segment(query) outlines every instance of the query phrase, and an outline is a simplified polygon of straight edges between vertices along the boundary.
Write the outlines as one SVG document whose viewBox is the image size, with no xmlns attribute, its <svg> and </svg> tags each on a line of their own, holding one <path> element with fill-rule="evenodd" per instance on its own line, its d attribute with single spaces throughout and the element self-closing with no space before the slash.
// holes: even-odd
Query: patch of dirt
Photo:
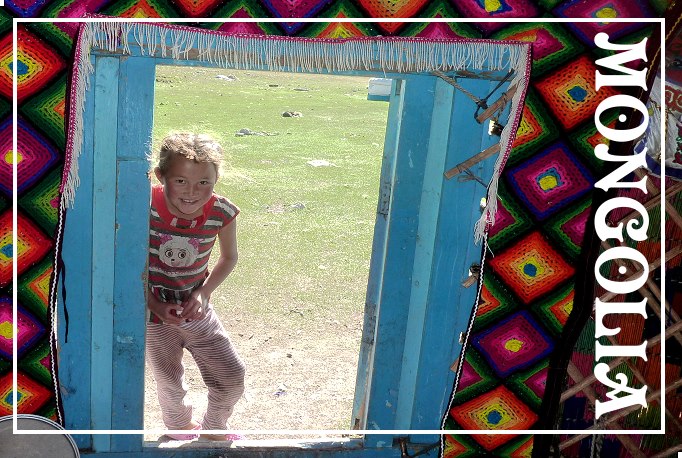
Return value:
<svg viewBox="0 0 682 458">
<path fill-rule="evenodd" d="M 360 340 L 362 332 L 362 313 L 357 313 L 343 322 L 336 317 L 310 322 L 307 315 L 282 313 L 282 318 L 265 323 L 263 318 L 232 311 L 219 313 L 232 341 L 247 367 L 245 394 L 235 407 L 229 426 L 235 430 L 350 430 Z M 199 372 L 190 355 L 186 351 L 184 361 L 186 370 L 185 379 L 189 389 L 187 400 L 194 406 L 194 418 L 200 420 L 207 406 L 206 389 Z M 164 428 L 156 396 L 156 385 L 150 371 L 147 367 L 145 385 L 145 429 Z M 248 439 L 301 438 L 318 438 L 320 435 L 277 435 L 247 434 Z M 159 435 L 146 435 L 145 440 L 157 440 Z"/>
</svg>

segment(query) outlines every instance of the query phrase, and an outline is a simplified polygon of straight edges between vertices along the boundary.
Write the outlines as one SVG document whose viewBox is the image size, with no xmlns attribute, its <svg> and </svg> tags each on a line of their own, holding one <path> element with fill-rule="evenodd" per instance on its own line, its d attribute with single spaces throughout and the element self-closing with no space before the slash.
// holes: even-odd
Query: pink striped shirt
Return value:
<svg viewBox="0 0 682 458">
<path fill-rule="evenodd" d="M 171 214 L 167 207 L 162 186 L 153 186 L 150 217 L 149 269 L 148 282 L 150 291 L 161 301 L 180 304 L 189 298 L 192 291 L 202 285 L 208 273 L 208 261 L 218 233 L 225 226 L 231 223 L 239 212 L 239 208 L 227 199 L 214 193 L 204 207 L 202 215 L 192 220 L 183 219 Z M 162 321 L 150 313 L 150 321 L 159 323 Z"/>
</svg>

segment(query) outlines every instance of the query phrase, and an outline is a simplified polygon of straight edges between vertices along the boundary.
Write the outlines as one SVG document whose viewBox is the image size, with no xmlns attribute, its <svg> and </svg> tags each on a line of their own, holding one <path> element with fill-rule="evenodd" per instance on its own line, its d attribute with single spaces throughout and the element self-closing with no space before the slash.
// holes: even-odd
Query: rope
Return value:
<svg viewBox="0 0 682 458">
<path fill-rule="evenodd" d="M 459 90 L 466 95 L 479 106 L 482 102 L 482 100 L 478 98 L 473 94 L 467 90 L 462 87 L 455 79 L 450 77 L 446 75 L 440 71 L 433 71 L 432 73 L 450 84 Z"/>
<path fill-rule="evenodd" d="M 591 437 L 590 454 L 591 452 L 590 458 L 600 458 L 602 455 L 602 451 L 603 441 L 604 437 L 603 434 L 596 434 Z M 605 424 L 603 420 L 599 419 L 600 420 L 596 420 L 596 426 L 600 427 Z"/>
<path fill-rule="evenodd" d="M 458 182 L 475 181 L 476 181 L 481 184 L 484 188 L 487 188 L 487 184 L 479 177 L 474 174 L 467 168 L 466 167 L 458 177 Z"/>
<path fill-rule="evenodd" d="M 492 95 L 514 74 L 514 70 L 510 70 L 498 83 L 495 87 L 485 98 L 481 99 L 478 98 L 473 94 L 465 89 L 453 78 L 449 77 L 440 71 L 435 70 L 431 73 L 439 77 L 453 86 L 469 97 L 477 106 L 476 112 L 474 114 L 474 118 L 477 118 L 479 110 L 488 108 L 487 101 L 490 97 Z"/>
</svg>

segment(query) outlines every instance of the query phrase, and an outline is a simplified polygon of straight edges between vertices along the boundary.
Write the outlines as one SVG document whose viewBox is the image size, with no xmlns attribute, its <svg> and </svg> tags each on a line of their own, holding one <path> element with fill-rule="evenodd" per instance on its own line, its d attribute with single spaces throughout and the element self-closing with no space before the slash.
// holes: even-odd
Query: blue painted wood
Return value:
<svg viewBox="0 0 682 458">
<path fill-rule="evenodd" d="M 145 57 L 127 57 L 121 59 L 121 77 L 119 87 L 119 98 L 121 102 L 118 107 L 118 160 L 145 160 L 145 154 L 151 151 L 151 136 L 153 123 L 154 101 L 155 67 L 155 60 Z"/>
<path fill-rule="evenodd" d="M 429 139 L 419 211 L 419 221 L 413 268 L 412 287 L 409 308 L 400 382 L 396 429 L 410 429 L 413 418 L 413 409 L 416 402 L 420 404 L 424 401 L 416 398 L 416 388 L 421 358 L 429 354 L 428 347 L 422 354 L 422 343 L 425 333 L 429 331 L 424 325 L 425 316 L 430 305 L 429 296 L 434 256 L 438 254 L 434 248 L 436 231 L 439 220 L 444 165 L 448 148 L 450 118 L 452 110 L 453 86 L 439 78 L 435 85 L 434 103 L 430 123 Z"/>
<path fill-rule="evenodd" d="M 143 429 L 144 407 L 145 303 L 145 281 L 148 244 L 148 218 L 141 215 L 147 215 L 149 210 L 149 182 L 146 176 L 147 166 L 146 161 L 119 161 L 118 168 L 116 218 L 116 251 L 114 263 L 115 282 L 113 328 L 113 367 L 112 390 L 113 402 L 111 408 L 112 429 Z M 111 451 L 138 451 L 142 449 L 143 435 L 112 435 L 111 440 Z"/>
<path fill-rule="evenodd" d="M 91 392 L 90 375 L 91 371 L 90 344 L 92 336 L 91 329 L 91 280 L 92 270 L 89 262 L 84 261 L 91 259 L 92 243 L 92 176 L 93 164 L 92 147 L 93 137 L 90 129 L 84 131 L 83 152 L 79 160 L 80 178 L 79 192 L 75 195 L 74 207 L 68 211 L 65 223 L 62 250 L 62 258 L 65 265 L 65 284 L 67 295 L 68 324 L 66 322 L 60 284 L 57 289 L 58 307 L 59 353 L 57 357 L 59 365 L 59 379 L 65 416 L 65 428 L 69 430 L 90 429 L 91 419 L 90 402 Z M 94 114 L 93 83 L 86 94 L 84 121 L 84 125 L 92 125 Z M 80 448 L 91 448 L 91 435 L 75 435 L 74 439 Z M 65 339 L 68 325 L 68 340 Z"/>
<path fill-rule="evenodd" d="M 142 452 L 123 452 L 95 453 L 88 451 L 81 451 L 82 456 L 102 458 L 151 458 L 160 457 L 187 458 L 213 458 L 222 456 L 252 458 L 288 458 L 293 456 L 303 458 L 396 458 L 408 456 L 414 456 L 424 450 L 424 445 L 407 444 L 405 449 L 407 456 L 402 454 L 399 445 L 383 448 L 365 448 L 360 440 L 349 444 L 340 444 L 331 446 L 327 443 L 306 443 L 298 446 L 242 445 L 235 447 L 221 447 L 214 445 L 210 447 L 202 447 L 198 444 L 173 448 L 161 448 L 154 446 L 146 446 Z M 438 449 L 432 449 L 419 455 L 425 458 L 436 458 L 438 454 Z"/>
<path fill-rule="evenodd" d="M 92 354 L 91 385 L 98 388 L 91 397 L 92 421 L 92 429 L 105 430 L 111 429 L 112 388 L 113 367 L 112 363 L 113 333 L 114 259 L 115 253 L 114 246 L 116 182 L 116 123 L 112 121 L 112 113 L 116 113 L 118 98 L 119 59 L 114 57 L 97 57 L 96 62 L 94 121 L 93 207 L 94 211 L 92 229 L 93 244 L 92 261 Z M 98 451 L 110 451 L 110 435 L 99 434 L 93 436 L 93 448 Z"/>
<path fill-rule="evenodd" d="M 400 130 L 403 98 L 401 88 L 405 81 L 399 80 L 393 80 L 388 113 L 380 178 L 379 199 L 377 206 L 377 214 L 375 222 L 363 322 L 363 334 L 359 353 L 353 409 L 353 423 L 351 427 L 358 429 L 366 429 L 367 401 L 369 393 L 368 388 L 374 353 L 374 347 L 376 334 L 377 312 L 383 277 L 389 221 L 389 211 L 395 172 L 395 160 L 397 151 L 398 137 Z"/>
<path fill-rule="evenodd" d="M 429 290 L 428 307 L 424 322 L 425 331 L 422 335 L 421 356 L 415 396 L 416 401 L 411 424 L 413 429 L 440 429 L 440 423 L 448 405 L 455 374 L 449 368 L 462 351 L 458 339 L 459 331 L 465 331 L 475 301 L 476 287 L 464 288 L 460 283 L 467 278 L 471 263 L 480 263 L 481 247 L 474 244 L 473 233 L 474 224 L 480 216 L 480 198 L 486 195 L 486 189 L 475 181 L 459 182 L 456 177 L 446 181 L 441 175 L 443 186 L 434 249 L 433 268 Z M 487 133 L 487 124 L 480 125 L 472 118 L 476 108 L 472 101 L 460 91 L 455 90 L 446 161 L 441 173 L 498 141 L 498 137 L 490 138 Z M 475 94 L 487 94 L 489 90 L 489 81 L 460 79 L 461 86 Z M 472 172 L 487 183 L 492 175 L 492 159 L 471 168 Z M 411 441 L 417 443 L 431 443 L 437 436 L 431 435 L 421 436 L 411 435 Z"/>
<path fill-rule="evenodd" d="M 121 59 L 120 66 L 117 141 L 117 164 L 115 257 L 114 261 L 115 279 L 114 285 L 112 410 L 111 417 L 112 429 L 144 429 L 144 396 L 145 312 L 146 266 L 148 254 L 148 234 L 150 185 L 147 173 L 149 166 L 146 157 L 152 127 L 155 66 L 153 60 L 141 58 Z M 112 435 L 111 440 L 111 451 L 142 451 L 143 439 L 142 435 Z"/>
<path fill-rule="evenodd" d="M 465 277 L 467 265 L 480 260 L 480 248 L 467 244 L 478 215 L 478 201 L 486 191 L 475 182 L 457 183 L 458 187 L 443 187 L 441 172 L 482 149 L 480 130 L 473 118 L 474 104 L 462 95 L 454 105 L 459 121 L 447 127 L 449 100 L 442 82 L 429 75 L 405 75 L 400 104 L 390 105 L 395 112 L 388 131 L 382 175 L 382 191 L 373 246 L 372 272 L 367 291 L 365 342 L 361 351 L 357 385 L 359 390 L 354 411 L 361 420 L 366 408 L 367 429 L 395 429 L 405 426 L 415 429 L 438 429 L 454 375 L 447 370 L 458 352 L 453 329 L 467 324 L 475 288 L 462 291 L 459 282 Z M 169 60 L 127 57 L 122 60 L 122 77 L 117 87 L 116 57 L 98 56 L 97 63 L 94 146 L 97 163 L 110 163 L 111 156 L 119 151 L 118 203 L 113 221 L 116 168 L 94 165 L 93 205 L 98 215 L 92 223 L 93 246 L 92 313 L 91 382 L 104 387 L 106 396 L 90 399 L 93 428 L 104 429 L 103 423 L 128 428 L 141 421 L 141 392 L 129 389 L 140 377 L 139 331 L 144 322 L 129 318 L 144 311 L 144 300 L 135 286 L 137 269 L 128 269 L 122 260 L 131 256 L 146 256 L 147 231 L 134 215 L 141 214 L 142 205 L 132 204 L 141 186 L 148 190 L 148 182 L 139 178 L 147 164 L 139 160 L 140 144 L 148 141 L 152 110 L 142 110 L 140 104 L 151 104 L 149 62 L 165 62 Z M 159 450 L 140 449 L 140 438 L 95 436 L 93 448 L 110 456 L 158 455 Z M 365 437 L 365 449 L 351 452 L 361 456 L 392 456 L 396 452 L 391 435 L 375 434 Z M 114 91 L 129 93 L 117 107 Z M 118 109 L 118 125 L 112 128 L 111 111 Z M 210 452 L 192 451 L 192 456 L 210 456 Z M 183 61 L 181 65 L 208 65 L 195 61 Z M 343 74 L 376 75 L 371 72 L 354 71 Z M 149 194 L 144 195 L 145 225 Z M 433 440 L 433 436 L 413 438 L 422 442 Z M 476 80 L 462 80 L 480 90 Z M 474 173 L 483 173 L 489 165 L 483 164 Z M 265 451 L 262 456 L 276 456 L 277 451 Z M 115 259 L 114 263 L 101 263 L 102 258 Z M 145 75 L 139 83 L 133 79 Z M 117 405 L 119 395 L 124 401 Z M 111 242 L 116 235 L 116 247 Z"/>
<path fill-rule="evenodd" d="M 423 174 L 428 146 L 428 128 L 432 112 L 435 82 L 433 77 L 418 76 L 404 83 L 404 95 L 395 171 L 384 274 L 379 304 L 378 319 L 373 368 L 371 378 L 367 425 L 367 429 L 394 429 L 401 369 L 412 280 L 412 272 L 419 219 L 419 212 Z M 391 446 L 392 436 L 375 435 L 367 438 L 369 447 L 380 445 Z"/>
</svg>

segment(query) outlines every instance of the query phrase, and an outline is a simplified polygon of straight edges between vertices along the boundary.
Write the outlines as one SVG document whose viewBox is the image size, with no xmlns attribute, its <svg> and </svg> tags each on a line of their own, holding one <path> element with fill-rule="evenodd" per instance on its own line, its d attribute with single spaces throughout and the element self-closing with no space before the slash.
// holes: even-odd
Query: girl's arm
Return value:
<svg viewBox="0 0 682 458">
<path fill-rule="evenodd" d="M 182 318 L 191 320 L 198 319 L 202 319 L 205 315 L 208 299 L 213 292 L 228 276 L 232 271 L 237 263 L 238 257 L 236 230 L 236 217 L 227 225 L 222 228 L 218 234 L 218 239 L 220 252 L 219 257 L 214 267 L 202 285 L 193 292 L 188 300 L 183 305 Z"/>
</svg>

